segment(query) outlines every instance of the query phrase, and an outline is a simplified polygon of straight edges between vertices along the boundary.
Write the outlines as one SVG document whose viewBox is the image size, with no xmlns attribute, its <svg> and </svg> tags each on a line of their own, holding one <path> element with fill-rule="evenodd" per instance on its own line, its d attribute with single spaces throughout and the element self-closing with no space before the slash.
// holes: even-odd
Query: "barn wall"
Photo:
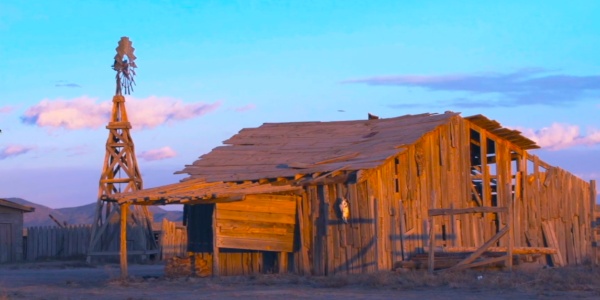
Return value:
<svg viewBox="0 0 600 300">
<path fill-rule="evenodd" d="M 579 264 L 589 259 L 591 252 L 592 197 L 590 184 L 559 168 L 552 167 L 510 143 L 461 118 L 454 118 L 451 124 L 439 127 L 370 174 L 367 178 L 369 194 L 375 199 L 367 199 L 376 205 L 377 251 L 379 269 L 390 269 L 392 264 L 428 249 L 430 220 L 427 211 L 432 208 L 461 208 L 481 206 L 494 207 L 507 207 L 512 203 L 512 220 L 504 213 L 469 214 L 436 217 L 434 229 L 434 245 L 439 251 L 443 247 L 478 247 L 510 223 L 513 229 L 513 242 L 516 247 L 549 247 L 547 233 L 556 235 L 563 260 L 568 264 Z M 509 235 L 499 239 L 498 246 L 507 246 Z M 543 232 L 543 223 L 549 232 Z"/>
<path fill-rule="evenodd" d="M 523 195 L 516 205 L 517 209 L 523 212 L 515 222 L 519 222 L 514 226 L 519 228 L 519 234 L 515 237 L 517 245 L 548 246 L 548 235 L 554 234 L 559 242 L 558 246 L 563 260 L 568 265 L 581 264 L 590 260 L 592 253 L 592 236 L 591 227 L 595 206 L 595 195 L 593 195 L 591 184 L 582 180 L 560 168 L 549 166 L 534 156 L 527 155 L 528 168 L 524 173 Z"/>
<path fill-rule="evenodd" d="M 0 263 L 21 261 L 23 256 L 23 212 L 20 210 L 7 207 L 0 207 Z"/>
<path fill-rule="evenodd" d="M 332 184 L 306 187 L 305 193 L 298 205 L 298 227 L 296 249 L 290 263 L 290 270 L 302 274 L 324 275 L 341 274 L 355 274 L 373 272 L 377 270 L 377 241 L 375 219 L 375 203 L 369 196 L 367 181 L 357 183 L 343 184 Z M 350 204 L 351 216 L 347 223 L 342 220 L 339 205 L 342 198 L 346 198 Z"/>
<path fill-rule="evenodd" d="M 503 236 L 496 246 L 507 246 L 511 236 L 515 247 L 549 247 L 542 224 L 556 235 L 563 260 L 568 264 L 579 264 L 588 259 L 591 252 L 591 211 L 590 184 L 561 169 L 552 167 L 512 144 L 457 116 L 450 124 L 439 127 L 376 169 L 359 172 L 356 183 L 309 186 L 298 207 L 299 229 L 298 246 L 292 258 L 291 270 L 304 274 L 327 275 L 341 273 L 364 273 L 393 269 L 395 263 L 428 250 L 430 221 L 428 210 L 432 208 L 507 207 L 512 204 L 512 219 L 505 213 L 468 214 L 434 217 L 434 247 L 438 251 L 448 247 L 479 247 L 507 225 L 511 225 L 514 234 Z M 351 218 L 347 225 L 341 220 L 338 206 L 342 197 L 348 199 L 351 209 Z M 548 263 L 544 258 L 539 263 Z"/>
</svg>

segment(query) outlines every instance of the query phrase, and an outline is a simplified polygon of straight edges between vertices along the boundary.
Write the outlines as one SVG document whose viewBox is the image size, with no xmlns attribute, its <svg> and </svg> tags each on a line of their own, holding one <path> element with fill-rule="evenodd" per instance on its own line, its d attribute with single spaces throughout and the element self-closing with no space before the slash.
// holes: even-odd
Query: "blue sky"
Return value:
<svg viewBox="0 0 600 300">
<path fill-rule="evenodd" d="M 427 112 L 459 111 L 464 116 L 483 114 L 509 127 L 521 130 L 545 148 L 532 152 L 552 165 L 559 166 L 587 180 L 600 178 L 600 28 L 599 1 L 499 1 L 491 3 L 480 1 L 285 1 L 0 1 L 0 190 L 0 197 L 20 197 L 55 208 L 82 205 L 95 201 L 104 154 L 106 113 L 115 88 L 114 71 L 110 68 L 120 36 L 127 36 L 133 41 L 138 65 L 135 90 L 126 104 L 134 126 L 132 133 L 146 188 L 178 181 L 182 176 L 171 175 L 245 127 L 255 127 L 265 122 L 365 119 L 368 112 L 384 117 Z"/>
</svg>

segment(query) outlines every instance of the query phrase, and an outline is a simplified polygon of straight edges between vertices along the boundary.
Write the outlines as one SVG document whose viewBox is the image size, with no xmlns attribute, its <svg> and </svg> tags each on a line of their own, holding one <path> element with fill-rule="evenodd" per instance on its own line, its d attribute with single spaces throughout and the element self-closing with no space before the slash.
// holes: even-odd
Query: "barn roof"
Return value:
<svg viewBox="0 0 600 300">
<path fill-rule="evenodd" d="M 459 118 L 459 113 L 447 112 L 443 114 L 431 114 L 407 115 L 393 118 L 348 121 L 314 122 L 266 123 L 257 128 L 245 128 L 224 142 L 223 146 L 217 147 L 177 173 L 191 175 L 180 183 L 124 194 L 108 196 L 120 202 L 134 202 L 148 204 L 153 201 L 157 204 L 199 202 L 216 202 L 237 199 L 246 194 L 267 193 L 298 190 L 295 186 L 327 180 L 335 177 L 345 179 L 354 171 L 371 169 L 381 165 L 387 159 L 405 151 L 406 147 L 417 142 L 421 137 L 440 126 L 451 122 L 452 118 Z M 480 115 L 464 118 L 474 124 L 524 149 L 539 148 L 534 142 L 521 135 L 519 131 L 504 128 L 497 122 Z"/>
<path fill-rule="evenodd" d="M 295 177 L 299 174 L 312 174 L 339 170 L 351 171 L 375 168 L 380 165 L 388 158 L 404 151 L 403 147 L 416 143 L 423 135 L 448 122 L 459 113 L 448 112 L 443 114 L 431 114 L 407 115 L 393 118 L 349 121 L 317 122 L 266 123 L 257 128 L 247 128 L 225 141 L 223 146 L 217 147 L 177 173 L 187 173 L 192 178 L 202 178 L 209 182 L 224 181 L 257 180 L 267 178 Z M 480 115 L 465 118 L 502 138 L 507 139 L 523 149 L 538 148 L 534 142 L 524 137 L 517 131 L 504 128 L 497 122 Z"/>
<path fill-rule="evenodd" d="M 6 207 L 15 209 L 20 210 L 24 212 L 32 212 L 36 209 L 35 208 L 18 204 L 14 202 L 9 201 L 4 199 L 0 199 L 0 207 Z"/>
</svg>

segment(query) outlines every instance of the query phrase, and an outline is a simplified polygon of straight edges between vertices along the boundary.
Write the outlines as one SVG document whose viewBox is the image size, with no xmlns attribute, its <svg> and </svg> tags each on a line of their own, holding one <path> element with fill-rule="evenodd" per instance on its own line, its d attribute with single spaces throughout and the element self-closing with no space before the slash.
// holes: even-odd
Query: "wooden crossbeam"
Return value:
<svg viewBox="0 0 600 300">
<path fill-rule="evenodd" d="M 503 261 L 509 259 L 513 259 L 509 256 L 507 254 L 506 256 L 496 257 L 486 259 L 468 264 L 460 265 L 460 264 L 447 270 L 451 270 L 455 271 L 460 270 L 477 267 L 481 266 L 495 263 Z"/>
<path fill-rule="evenodd" d="M 462 261 L 458 263 L 455 267 L 449 268 L 452 269 L 457 269 L 464 265 L 467 265 L 474 261 L 474 260 L 478 258 L 485 252 L 504 235 L 510 230 L 510 226 L 506 226 L 478 249 Z"/>
</svg>

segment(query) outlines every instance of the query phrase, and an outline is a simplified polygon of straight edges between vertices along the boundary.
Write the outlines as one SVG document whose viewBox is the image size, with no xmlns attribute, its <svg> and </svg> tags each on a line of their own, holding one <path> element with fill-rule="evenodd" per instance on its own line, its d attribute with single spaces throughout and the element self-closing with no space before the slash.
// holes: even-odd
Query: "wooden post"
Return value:
<svg viewBox="0 0 600 300">
<path fill-rule="evenodd" d="M 595 238 L 596 234 L 595 233 L 597 224 L 596 223 L 595 215 L 596 201 L 596 180 L 590 180 L 590 202 L 591 204 L 590 211 L 591 216 L 590 221 L 591 221 L 590 228 L 590 252 L 591 260 L 590 258 L 592 269 L 596 268 L 597 260 L 597 248 L 598 248 L 596 244 L 597 242 Z"/>
<path fill-rule="evenodd" d="M 120 214 L 120 229 L 121 233 L 120 238 L 120 257 L 121 277 L 124 279 L 128 277 L 128 273 L 127 250 L 127 219 L 128 209 L 130 204 L 126 203 L 121 205 Z"/>
<path fill-rule="evenodd" d="M 217 236 L 219 232 L 219 231 L 217 227 L 217 208 L 218 208 L 217 204 L 214 204 L 214 208 L 212 218 L 213 241 L 213 258 L 212 256 L 213 264 L 212 268 L 213 273 L 213 277 L 217 277 L 220 275 L 219 272 L 219 255 L 218 240 Z"/>
<path fill-rule="evenodd" d="M 435 241 L 434 220 L 433 216 L 430 216 L 429 219 L 429 248 L 428 265 L 428 269 L 429 273 L 433 273 L 434 269 L 434 247 Z"/>
<path fill-rule="evenodd" d="M 428 269 L 429 273 L 433 273 L 434 269 L 434 257 L 435 231 L 435 227 L 434 218 L 430 212 L 429 214 L 429 248 L 428 265 Z M 435 210 L 436 204 L 436 193 L 433 191 L 431 194 L 431 198 L 430 202 L 431 204 L 430 208 Z"/>
<path fill-rule="evenodd" d="M 282 274 L 287 273 L 288 265 L 288 253 L 286 252 L 280 252 L 279 251 L 278 256 L 279 274 Z"/>
<path fill-rule="evenodd" d="M 509 229 L 508 236 L 508 247 L 507 256 L 508 256 L 507 260 L 506 265 L 510 271 L 512 271 L 513 265 L 513 249 L 514 237 L 513 216 L 514 206 L 513 208 L 514 202 L 513 197 L 507 196 L 508 204 L 508 208 L 506 225 Z M 509 192 L 511 187 L 509 182 L 507 186 L 506 192 Z"/>
</svg>

